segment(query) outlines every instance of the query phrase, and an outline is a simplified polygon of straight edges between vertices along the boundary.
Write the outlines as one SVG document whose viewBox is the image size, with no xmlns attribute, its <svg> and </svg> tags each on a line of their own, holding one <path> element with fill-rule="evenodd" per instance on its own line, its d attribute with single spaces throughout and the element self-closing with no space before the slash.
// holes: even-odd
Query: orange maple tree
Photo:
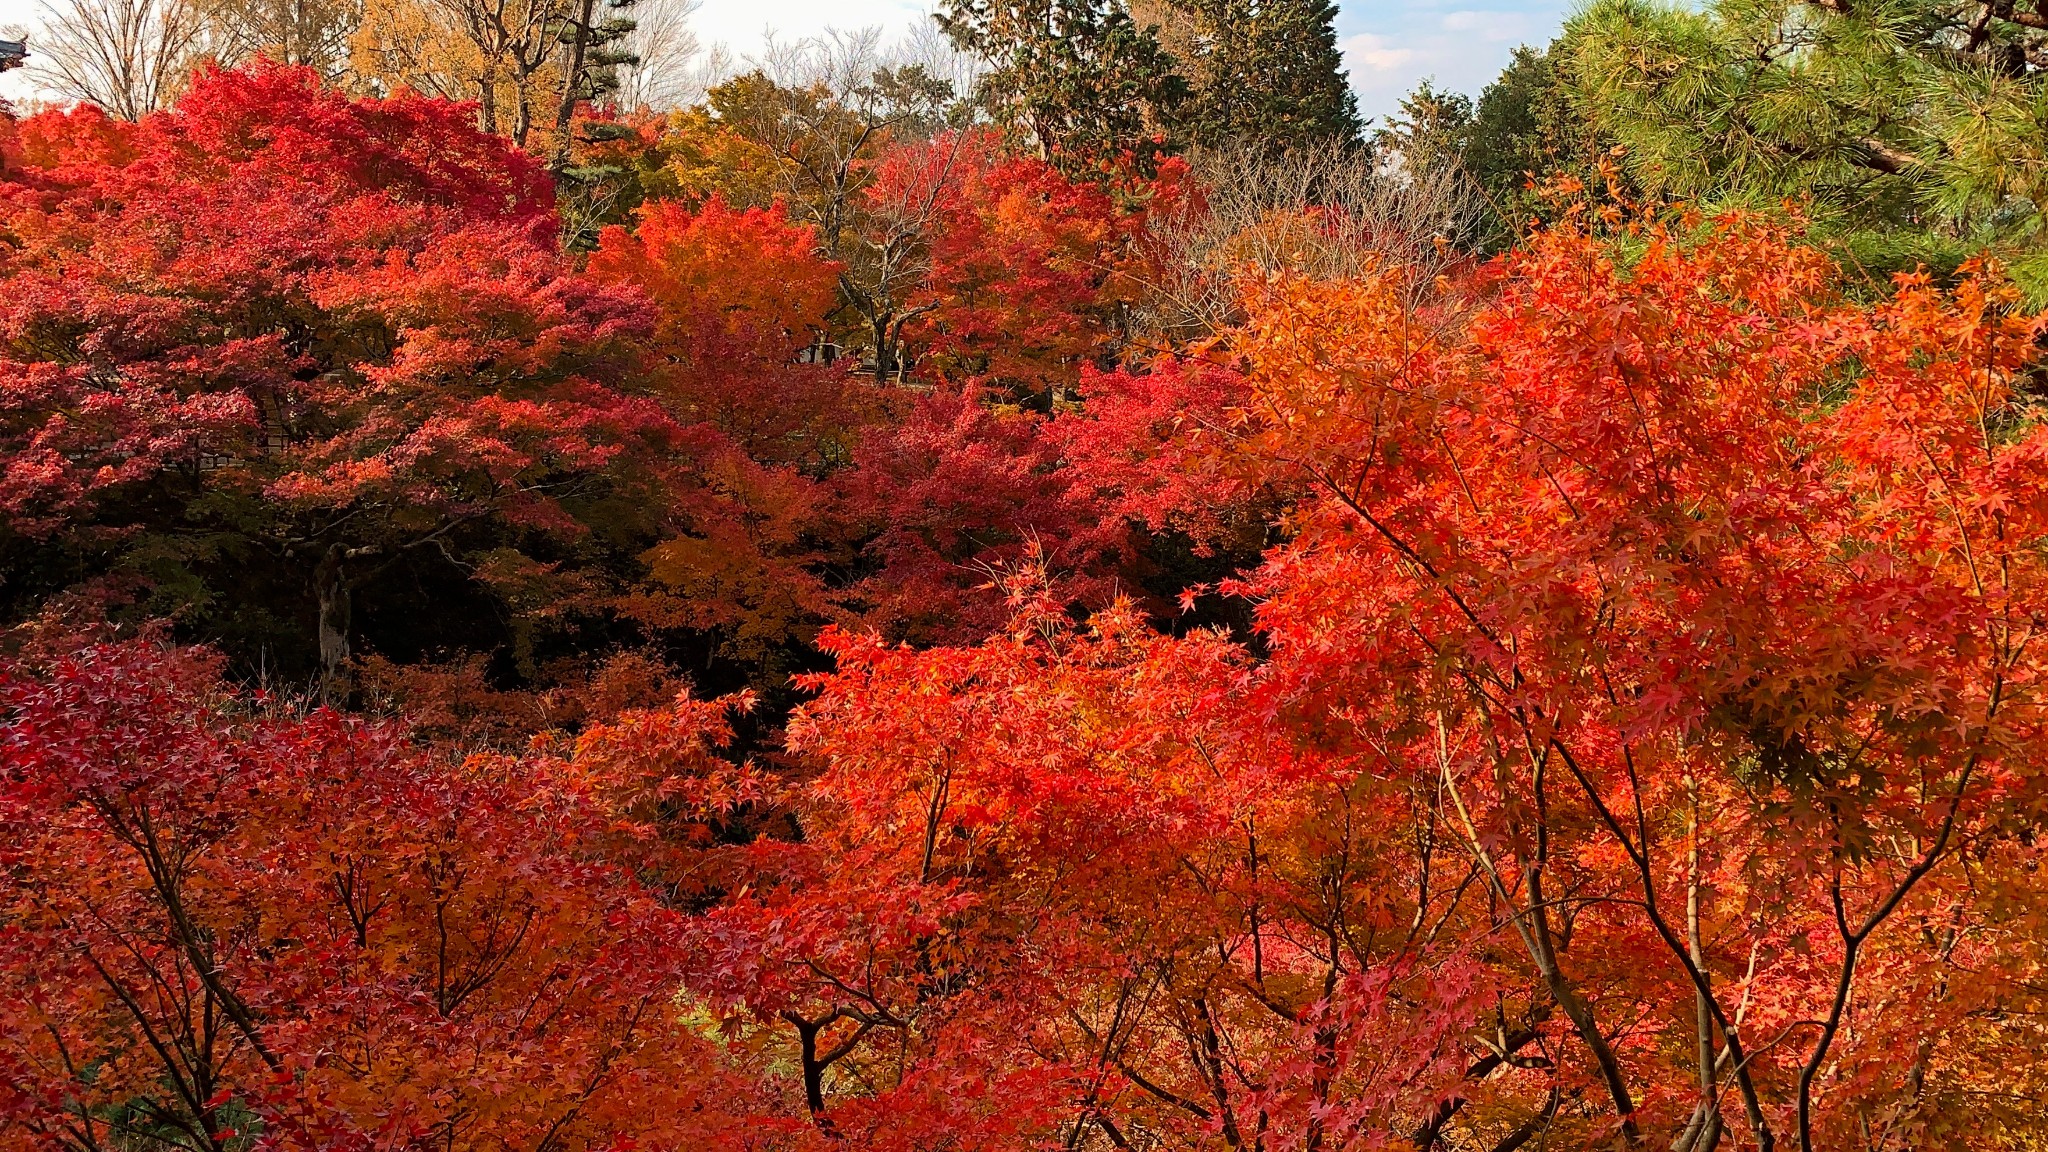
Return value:
<svg viewBox="0 0 2048 1152">
<path fill-rule="evenodd" d="M 931 1076 L 1024 1078 L 1001 1095 L 1043 1130 L 1128 1143 L 1176 1131 L 1234 1146 L 1521 1145 L 1538 1135 L 1581 1143 L 1838 1147 L 1865 1131 L 1917 1144 L 2032 1131 L 2017 1054 L 2031 1044 L 2039 900 L 2030 894 L 2038 797 L 2044 434 L 2021 387 L 2038 326 L 1986 272 L 1946 292 L 1915 278 L 1875 306 L 1834 295 L 1826 262 L 1782 232 L 1739 218 L 1646 234 L 1628 262 L 1581 231 L 1561 228 L 1509 262 L 1480 314 L 1418 312 L 1397 271 L 1366 283 L 1273 282 L 1234 341 L 1248 391 L 1214 449 L 1308 485 L 1290 540 L 1238 586 L 1256 599 L 1262 659 L 1215 634 L 1168 639 L 1120 609 L 1079 633 L 1036 583 L 1017 584 L 1015 634 L 974 647 L 913 652 L 846 635 L 827 640 L 839 666 L 791 726 L 792 744 L 827 767 L 792 803 L 807 833 L 708 919 L 733 947 L 731 1004 L 797 1031 L 819 1126 L 884 1143 Z"/>
<path fill-rule="evenodd" d="M 1469 326 L 1409 314 L 1394 276 L 1359 286 L 1276 285 L 1237 346 L 1254 369 L 1245 446 L 1307 475 L 1322 494 L 1289 545 L 1247 582 L 1273 647 L 1272 690 L 1373 746 L 1387 770 L 1435 792 L 1540 988 L 1570 1024 L 1584 1078 L 1625 1140 L 1655 1128 L 1702 1148 L 1733 1123 L 1758 1145 L 1836 1146 L 1864 1124 L 1940 1139 L 1981 1065 L 2013 1037 L 1970 1022 L 1984 1007 L 1950 992 L 1965 972 L 1984 991 L 1999 981 L 1980 966 L 2036 959 L 2001 935 L 2002 913 L 1965 893 L 2031 852 L 2010 830 L 2036 788 L 2037 707 L 2044 434 L 2020 385 L 2039 325 L 1982 269 L 1948 293 L 1914 277 L 1877 306 L 1839 298 L 1826 260 L 1775 229 L 1740 219 L 1698 223 L 1696 236 L 1649 229 L 1627 263 L 1570 226 L 1541 237 L 1507 263 L 1497 297 Z"/>
<path fill-rule="evenodd" d="M 1484 268 L 1236 271 L 1242 323 L 1195 346 L 1133 352 L 1124 310 L 1148 220 L 1131 188 L 1081 184 L 981 133 L 898 140 L 859 162 L 865 249 L 842 265 L 780 206 L 651 200 L 583 255 L 563 251 L 542 168 L 433 100 L 353 100 L 272 66 L 203 74 L 178 108 L 129 126 L 76 110 L 0 122 L 0 600 L 13 627 L 0 640 L 0 1149 L 279 1149 L 1149 1150 L 2038 1148 L 2048 1137 L 2041 636 L 2048 623 L 2048 434 L 2039 387 L 2047 326 L 1988 263 L 1860 294 L 1793 226 L 1748 215 L 1573 216 Z M 331 687 L 350 669 L 348 593 L 458 616 L 489 588 L 493 642 L 437 662 L 378 633 L 372 693 L 271 694 L 254 633 L 304 600 Z M 854 312 L 877 335 L 867 370 L 824 354 Z M 1154 206 L 1200 200 L 1185 166 L 1164 165 Z M 421 609 L 420 633 L 470 633 Z"/>
</svg>

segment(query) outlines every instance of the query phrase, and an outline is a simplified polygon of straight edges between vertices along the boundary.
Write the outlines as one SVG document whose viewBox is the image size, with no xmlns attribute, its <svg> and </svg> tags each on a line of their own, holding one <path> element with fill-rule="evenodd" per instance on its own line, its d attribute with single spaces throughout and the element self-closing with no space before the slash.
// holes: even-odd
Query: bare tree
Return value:
<svg viewBox="0 0 2048 1152">
<path fill-rule="evenodd" d="M 635 27 L 621 41 L 619 47 L 632 61 L 620 66 L 613 99 L 621 110 L 632 111 L 658 111 L 679 107 L 702 95 L 697 74 L 708 53 L 690 26 L 690 20 L 701 5 L 701 0 L 637 0 L 629 11 Z"/>
<path fill-rule="evenodd" d="M 689 60 L 687 64 L 676 71 L 672 104 L 675 107 L 690 107 L 704 103 L 708 98 L 710 90 L 734 76 L 739 68 L 739 57 L 725 43 L 715 43 Z"/>
<path fill-rule="evenodd" d="M 958 183 L 960 155 L 966 138 L 957 132 L 918 144 L 908 167 L 911 177 L 891 185 L 872 198 L 856 228 L 850 229 L 842 250 L 841 298 L 861 319 L 872 346 L 874 376 L 879 383 L 893 377 L 903 384 L 911 367 L 904 343 L 904 328 L 935 305 L 911 305 L 912 296 L 925 282 L 931 269 L 930 240 L 946 197 Z"/>
<path fill-rule="evenodd" d="M 314 69 L 330 81 L 338 81 L 347 73 L 351 39 L 362 22 L 362 0 L 194 0 L 200 6 L 208 52 L 223 65 L 231 67 L 259 57 Z"/>
<path fill-rule="evenodd" d="M 182 88 L 205 48 L 205 18 L 196 0 L 49 0 L 44 6 L 33 74 L 41 86 L 63 97 L 97 105 L 113 116 L 133 121 L 167 105 Z"/>
<path fill-rule="evenodd" d="M 906 311 L 906 301 L 925 275 L 927 229 L 953 175 L 960 140 L 949 136 L 930 143 L 916 161 L 917 178 L 872 200 L 873 172 L 868 162 L 890 144 L 931 139 L 947 122 L 956 93 L 949 83 L 883 49 L 879 28 L 849 32 L 828 29 L 823 35 L 787 43 L 770 38 L 745 83 L 751 96 L 721 109 L 722 121 L 779 158 L 777 190 L 794 217 L 815 227 L 822 253 L 841 264 L 841 307 L 855 313 L 872 341 L 873 371 L 878 380 L 903 376 L 902 338 L 904 326 L 916 313 Z"/>
<path fill-rule="evenodd" d="M 1193 178 L 1206 195 L 1150 221 L 1153 277 L 1136 325 L 1174 344 L 1216 333 L 1237 321 L 1242 277 L 1284 271 L 1321 279 L 1351 278 L 1390 265 L 1414 270 L 1421 284 L 1457 256 L 1452 242 L 1467 233 L 1477 210 L 1476 196 L 1456 171 L 1407 172 L 1381 165 L 1366 149 L 1334 144 L 1306 147 L 1276 156 L 1253 147 L 1209 151 L 1193 157 Z"/>
<path fill-rule="evenodd" d="M 956 95 L 963 99 L 972 98 L 988 68 L 987 62 L 980 56 L 961 51 L 933 17 L 928 16 L 912 26 L 910 30 L 889 52 L 890 62 L 899 67 L 915 67 L 927 75 L 950 86 Z"/>
<path fill-rule="evenodd" d="M 751 60 L 762 98 L 731 110 L 724 122 L 783 160 L 776 175 L 793 216 L 818 228 L 822 250 L 834 259 L 843 259 L 842 242 L 870 176 L 865 164 L 899 128 L 929 115 L 929 103 L 919 92 L 902 90 L 880 50 L 880 29 L 868 28 L 851 32 L 829 29 L 822 35 L 787 43 L 768 37 L 762 55 Z"/>
<path fill-rule="evenodd" d="M 881 28 L 870 26 L 850 31 L 829 27 L 820 34 L 791 41 L 779 40 L 772 31 L 765 35 L 762 55 L 749 61 L 780 87 L 814 91 L 842 103 L 858 103 L 872 75 L 886 63 L 881 47 Z"/>
</svg>

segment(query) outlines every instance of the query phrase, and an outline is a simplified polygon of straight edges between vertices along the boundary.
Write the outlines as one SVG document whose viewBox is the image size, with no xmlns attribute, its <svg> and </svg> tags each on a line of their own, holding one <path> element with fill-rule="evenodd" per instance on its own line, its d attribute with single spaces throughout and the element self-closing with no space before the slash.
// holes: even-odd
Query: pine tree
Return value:
<svg viewBox="0 0 2048 1152">
<path fill-rule="evenodd" d="M 1255 145 L 1275 152 L 1312 144 L 1353 143 L 1360 139 L 1363 126 L 1343 66 L 1334 25 L 1337 8 L 1333 0 L 1178 0 L 1171 11 L 1169 49 L 1179 55 L 1192 92 L 1183 116 L 1183 136 L 1198 146 Z"/>
<path fill-rule="evenodd" d="M 1946 266 L 1987 245 L 2015 259 L 2014 273 L 2037 295 L 2047 294 L 2048 112 L 2048 17 L 2008 2 L 1960 5 L 1947 0 L 1720 0 L 1703 11 L 1642 0 L 1599 0 L 1576 21 L 1576 50 L 1567 66 L 1589 117 L 1624 146 L 1629 173 L 1650 192 L 1700 201 L 1772 206 L 1786 198 L 1809 200 L 1816 221 L 1856 261 L 1876 271 L 1925 263 Z"/>
<path fill-rule="evenodd" d="M 1027 137 L 1043 157 L 1070 172 L 1096 170 L 1122 162 L 1145 163 L 1165 145 L 1187 88 L 1171 56 L 1161 47 L 1155 26 L 1141 26 L 1121 0 L 947 0 L 937 21 L 959 47 L 988 61 L 993 68 L 982 80 L 982 95 L 996 119 Z"/>
<path fill-rule="evenodd" d="M 618 68 L 638 63 L 638 58 L 622 46 L 637 24 L 628 14 L 636 0 L 580 0 L 564 23 L 562 34 L 567 60 L 555 123 L 556 140 L 550 166 L 559 173 L 567 167 L 571 151 L 570 126 L 578 103 L 585 101 L 596 101 L 618 89 Z"/>
<path fill-rule="evenodd" d="M 1377 154 L 1407 172 L 1421 175 L 1461 166 L 1472 131 L 1474 110 L 1470 96 L 1436 87 L 1434 79 L 1426 79 L 1401 101 L 1399 112 L 1388 119 L 1387 125 L 1375 132 L 1373 141 Z"/>
</svg>

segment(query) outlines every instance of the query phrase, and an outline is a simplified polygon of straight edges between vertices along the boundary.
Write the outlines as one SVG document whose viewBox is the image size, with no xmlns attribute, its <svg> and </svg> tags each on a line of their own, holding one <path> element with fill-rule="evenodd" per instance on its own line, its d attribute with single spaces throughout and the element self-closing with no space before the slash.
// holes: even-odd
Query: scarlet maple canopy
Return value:
<svg viewBox="0 0 2048 1152">
<path fill-rule="evenodd" d="M 300 70 L 204 74 L 174 112 L 119 126 L 82 111 L 24 120 L 0 178 L 0 210 L 12 242 L 0 256 L 0 373 L 9 383 L 1 496 L 14 558 L 59 580 L 147 581 L 156 611 L 185 611 L 219 632 L 275 637 L 258 604 L 221 602 L 225 587 L 313 586 L 306 615 L 329 686 L 346 672 L 355 593 L 395 570 L 472 570 L 495 543 L 486 530 L 566 539 L 587 536 L 605 498 L 651 480 L 649 456 L 678 450 L 681 431 L 632 375 L 653 316 L 643 297 L 579 278 L 553 250 L 554 219 L 546 177 L 531 159 L 469 127 L 459 108 L 411 97 L 351 102 Z"/>
<path fill-rule="evenodd" d="M 588 852 L 613 822 L 594 792 L 536 762 L 491 759 L 464 764 L 408 745 L 402 733 L 323 711 L 298 719 L 226 688 L 207 654 L 133 641 L 59 646 L 9 663 L 0 678 L 8 721 L 0 741 L 4 881 L 0 881 L 0 1068 L 5 1070 L 0 1145 L 19 1148 L 160 1146 L 194 1148 L 607 1147 L 637 1140 L 690 1143 L 727 1129 L 716 1110 L 745 1097 L 744 1083 L 719 1090 L 711 1038 L 674 1009 L 679 922 L 625 873 Z"/>
<path fill-rule="evenodd" d="M 1163 255 L 1153 210 L 1206 211 L 1185 165 L 1108 187 L 1079 182 L 983 133 L 889 131 L 832 177 L 838 233 L 793 222 L 787 200 L 651 199 L 615 228 L 562 227 L 542 168 L 441 101 L 346 99 L 301 70 L 203 72 L 175 110 L 123 125 L 86 110 L 0 120 L 0 866 L 0 1150 L 269 1149 L 1156 1150 L 2041 1148 L 2048 1140 L 2041 630 L 2048 625 L 2048 434 L 2039 385 L 2047 326 L 1986 263 L 1860 295 L 1792 226 L 1746 215 L 1566 218 L 1491 265 L 1436 275 L 1356 252 L 1343 274 L 1203 266 L 1189 280 L 1242 286 L 1238 325 L 1192 346 L 1145 348 L 1133 311 Z M 633 129 L 634 147 L 709 134 L 692 187 L 745 195 L 822 151 L 743 141 L 712 111 Z M 1298 232 L 1328 220 L 1311 205 L 1252 226 Z M 865 329 L 871 361 L 831 353 Z"/>
</svg>

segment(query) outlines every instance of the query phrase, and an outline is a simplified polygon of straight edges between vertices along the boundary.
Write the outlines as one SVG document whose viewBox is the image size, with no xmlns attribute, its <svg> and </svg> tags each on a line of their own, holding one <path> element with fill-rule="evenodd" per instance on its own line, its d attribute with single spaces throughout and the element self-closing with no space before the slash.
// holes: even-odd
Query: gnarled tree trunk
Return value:
<svg viewBox="0 0 2048 1152">
<path fill-rule="evenodd" d="M 330 704 L 344 703 L 349 692 L 348 665 L 351 653 L 349 640 L 352 612 L 352 590 L 345 571 L 348 550 L 336 543 L 327 549 L 316 566 L 313 576 L 317 606 L 317 636 L 321 671 L 319 687 L 322 702 Z"/>
</svg>

